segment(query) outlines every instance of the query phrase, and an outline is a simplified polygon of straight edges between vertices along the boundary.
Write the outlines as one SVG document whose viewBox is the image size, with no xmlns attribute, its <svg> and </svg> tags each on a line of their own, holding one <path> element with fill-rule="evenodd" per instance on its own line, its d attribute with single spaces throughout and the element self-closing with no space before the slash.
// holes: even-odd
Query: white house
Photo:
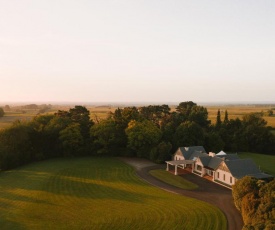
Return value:
<svg viewBox="0 0 275 230">
<path fill-rule="evenodd" d="M 181 147 L 174 153 L 172 161 L 166 161 L 167 165 L 167 169 L 169 172 L 169 165 L 173 165 L 175 168 L 175 175 L 177 175 L 178 167 L 185 169 L 188 168 L 195 174 L 199 176 L 204 177 L 215 182 L 230 188 L 234 185 L 237 180 L 245 176 L 251 176 L 260 179 L 272 178 L 273 176 L 261 172 L 254 162 L 250 159 L 239 159 L 238 154 L 227 154 L 222 151 L 217 154 L 211 152 L 207 154 L 202 146 L 193 146 L 191 147 Z"/>
</svg>

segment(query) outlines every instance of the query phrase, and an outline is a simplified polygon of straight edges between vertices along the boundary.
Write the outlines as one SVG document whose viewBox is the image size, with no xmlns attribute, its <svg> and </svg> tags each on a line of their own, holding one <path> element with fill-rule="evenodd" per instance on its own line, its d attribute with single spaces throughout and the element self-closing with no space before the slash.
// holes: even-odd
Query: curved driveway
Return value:
<svg viewBox="0 0 275 230">
<path fill-rule="evenodd" d="M 165 169 L 165 165 L 159 165 L 151 162 L 145 159 L 135 158 L 119 158 L 123 161 L 132 166 L 136 169 L 137 175 L 148 182 L 153 185 L 161 188 L 167 191 L 179 194 L 190 197 L 207 202 L 218 207 L 225 215 L 227 219 L 228 230 L 241 230 L 243 226 L 243 223 L 241 215 L 234 205 L 232 195 L 232 191 L 229 189 L 207 180 L 193 174 L 188 174 L 180 175 L 184 178 L 198 185 L 200 188 L 193 190 L 187 190 L 181 189 L 163 182 L 150 175 L 148 171 L 155 169 Z"/>
</svg>

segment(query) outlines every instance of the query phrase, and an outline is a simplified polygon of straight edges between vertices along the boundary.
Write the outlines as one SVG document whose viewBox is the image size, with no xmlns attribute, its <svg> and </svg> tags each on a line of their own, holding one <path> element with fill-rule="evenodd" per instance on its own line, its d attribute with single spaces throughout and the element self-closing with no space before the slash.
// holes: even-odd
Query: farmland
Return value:
<svg viewBox="0 0 275 230">
<path fill-rule="evenodd" d="M 0 223 L 1 229 L 131 229 L 226 229 L 226 220 L 222 212 L 215 207 L 200 201 L 166 192 L 150 185 L 138 178 L 131 167 L 114 158 L 97 158 L 87 157 L 85 158 L 54 159 L 24 166 L 15 170 L 0 173 Z"/>
</svg>

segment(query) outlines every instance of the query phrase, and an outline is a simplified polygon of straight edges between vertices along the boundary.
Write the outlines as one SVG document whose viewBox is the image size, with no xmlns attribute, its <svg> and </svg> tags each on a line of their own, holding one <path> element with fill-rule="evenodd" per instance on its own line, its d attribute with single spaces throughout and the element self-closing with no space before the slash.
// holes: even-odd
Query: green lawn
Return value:
<svg viewBox="0 0 275 230">
<path fill-rule="evenodd" d="M 89 158 L 61 159 L 50 160 L 25 166 L 15 170 L 0 173 L 0 230 L 7 229 L 109 229 L 202 229 L 220 230 L 226 229 L 226 218 L 219 209 L 207 203 L 167 192 L 150 185 L 137 177 L 132 167 L 114 158 Z"/>
<path fill-rule="evenodd" d="M 273 155 L 269 155 L 253 153 L 245 152 L 247 153 L 238 153 L 239 157 L 242 158 L 251 158 L 259 167 L 260 165 L 260 169 L 266 173 L 270 174 L 274 176 L 275 176 L 275 156 Z"/>
<path fill-rule="evenodd" d="M 198 188 L 199 187 L 195 184 L 186 180 L 183 178 L 179 176 L 174 175 L 164 170 L 159 169 L 157 170 L 151 170 L 150 173 L 153 176 L 162 181 L 166 183 L 183 189 L 190 190 Z"/>
</svg>

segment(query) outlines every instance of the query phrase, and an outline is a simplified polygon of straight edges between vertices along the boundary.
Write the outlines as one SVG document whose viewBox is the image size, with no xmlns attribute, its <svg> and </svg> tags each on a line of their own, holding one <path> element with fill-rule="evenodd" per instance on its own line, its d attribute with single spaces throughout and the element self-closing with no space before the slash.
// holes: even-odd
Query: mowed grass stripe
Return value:
<svg viewBox="0 0 275 230">
<path fill-rule="evenodd" d="M 206 203 L 193 199 L 169 193 L 148 184 L 137 177 L 132 167 L 114 158 L 91 158 L 61 159 L 55 159 L 25 166 L 16 170 L 0 173 L 0 223 L 1 229 L 143 229 L 226 229 L 226 218 L 219 209 Z"/>
</svg>

